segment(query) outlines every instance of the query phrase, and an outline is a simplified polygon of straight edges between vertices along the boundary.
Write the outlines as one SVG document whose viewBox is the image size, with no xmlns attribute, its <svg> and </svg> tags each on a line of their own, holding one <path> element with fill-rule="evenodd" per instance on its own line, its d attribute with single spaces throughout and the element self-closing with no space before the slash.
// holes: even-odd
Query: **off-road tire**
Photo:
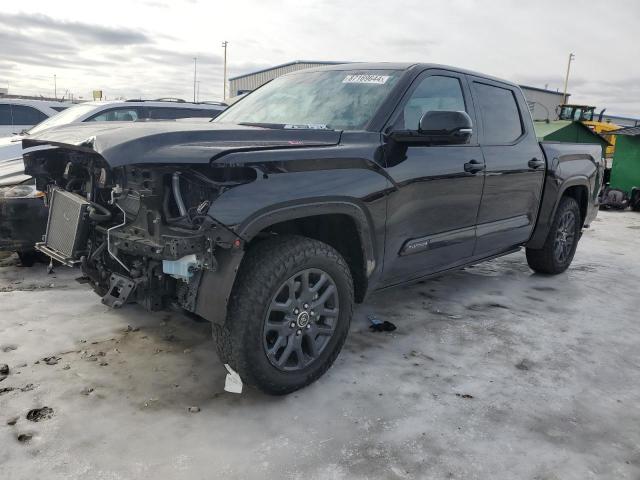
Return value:
<svg viewBox="0 0 640 480">
<path fill-rule="evenodd" d="M 269 394 L 276 395 L 288 394 L 312 383 L 328 370 L 340 352 L 347 335 L 353 310 L 353 280 L 348 266 L 343 257 L 332 247 L 320 241 L 301 236 L 283 235 L 261 241 L 247 252 L 239 270 L 229 303 L 225 325 L 213 324 L 213 335 L 219 357 L 223 363 L 227 363 L 239 374 L 244 383 L 254 386 Z M 298 272 L 309 268 L 320 269 L 331 276 L 337 289 L 339 309 L 335 330 L 323 350 L 313 363 L 298 371 L 282 371 L 271 364 L 263 347 L 263 327 L 271 300 L 283 283 Z"/>
<path fill-rule="evenodd" d="M 574 198 L 565 196 L 561 198 L 560 202 L 555 214 L 554 219 L 544 244 L 541 249 L 526 248 L 526 256 L 529 267 L 536 272 L 547 274 L 558 274 L 564 272 L 570 265 L 574 257 L 581 231 L 581 215 L 580 208 L 577 202 Z M 556 240 L 560 227 L 561 220 L 568 212 L 573 215 L 573 242 L 570 250 L 566 258 L 559 259 L 555 248 L 556 244 Z"/>
</svg>

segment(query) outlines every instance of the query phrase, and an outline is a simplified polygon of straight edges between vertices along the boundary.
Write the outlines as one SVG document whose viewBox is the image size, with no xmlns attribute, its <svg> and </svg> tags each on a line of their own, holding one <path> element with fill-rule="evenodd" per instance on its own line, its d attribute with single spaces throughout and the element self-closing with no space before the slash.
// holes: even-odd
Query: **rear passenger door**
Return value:
<svg viewBox="0 0 640 480">
<path fill-rule="evenodd" d="M 484 188 L 478 218 L 477 237 L 474 255 L 489 255 L 500 252 L 528 241 L 534 227 L 540 202 L 545 170 L 545 164 L 532 125 L 524 97 L 517 87 L 471 76 L 471 87 L 481 125 L 480 142 L 486 164 Z"/>
</svg>

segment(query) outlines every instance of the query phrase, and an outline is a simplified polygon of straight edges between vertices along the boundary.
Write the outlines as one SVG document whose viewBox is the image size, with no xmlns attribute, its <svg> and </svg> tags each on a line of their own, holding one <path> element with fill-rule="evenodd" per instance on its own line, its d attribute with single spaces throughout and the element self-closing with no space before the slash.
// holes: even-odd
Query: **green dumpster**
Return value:
<svg viewBox="0 0 640 480">
<path fill-rule="evenodd" d="M 558 120 L 549 122 L 539 121 L 534 122 L 534 126 L 537 137 L 539 141 L 550 141 L 578 143 L 600 144 L 604 153 L 610 144 L 607 140 L 582 123 L 577 121 L 572 121 Z"/>
<path fill-rule="evenodd" d="M 628 198 L 630 206 L 635 210 L 640 210 L 640 127 L 627 127 L 610 133 L 617 136 L 616 147 L 614 154 L 609 186 L 610 189 L 622 192 Z"/>
</svg>

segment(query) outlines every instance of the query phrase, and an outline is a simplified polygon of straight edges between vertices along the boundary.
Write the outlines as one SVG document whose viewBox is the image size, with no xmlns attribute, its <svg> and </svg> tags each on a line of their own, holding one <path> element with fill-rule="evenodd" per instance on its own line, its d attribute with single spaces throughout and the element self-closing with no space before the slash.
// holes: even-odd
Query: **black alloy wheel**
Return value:
<svg viewBox="0 0 640 480">
<path fill-rule="evenodd" d="M 284 282 L 272 299 L 264 322 L 263 335 L 263 344 L 266 355 L 273 366 L 284 371 L 294 371 L 304 369 L 318 359 L 329 342 L 334 332 L 339 314 L 339 303 L 338 290 L 334 281 L 328 273 L 316 268 L 309 268 L 296 273 Z"/>
<path fill-rule="evenodd" d="M 576 235 L 575 230 L 576 220 L 575 213 L 571 210 L 567 210 L 562 213 L 559 219 L 556 231 L 554 245 L 554 253 L 556 260 L 559 264 L 564 264 L 572 253 Z"/>
</svg>

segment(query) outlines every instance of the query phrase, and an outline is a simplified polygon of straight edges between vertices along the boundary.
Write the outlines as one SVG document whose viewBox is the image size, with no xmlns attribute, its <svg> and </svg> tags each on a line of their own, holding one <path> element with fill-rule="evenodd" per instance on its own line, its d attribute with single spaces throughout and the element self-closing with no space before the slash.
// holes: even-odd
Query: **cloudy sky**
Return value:
<svg viewBox="0 0 640 480">
<path fill-rule="evenodd" d="M 434 62 L 464 67 L 532 86 L 562 90 L 568 54 L 575 53 L 569 87 L 573 101 L 597 105 L 611 113 L 640 116 L 640 1 L 544 0 L 529 1 L 507 0 L 346 0 L 224 0 L 81 0 L 3 0 L 0 16 L 0 87 L 9 87 L 11 93 L 53 95 L 53 75 L 57 77 L 58 95 L 68 92 L 87 99 L 93 89 L 102 89 L 108 97 L 147 97 L 173 96 L 189 99 L 193 96 L 193 57 L 197 57 L 201 101 L 222 98 L 222 40 L 229 41 L 228 60 L 230 76 L 294 60 L 407 61 Z"/>
</svg>

